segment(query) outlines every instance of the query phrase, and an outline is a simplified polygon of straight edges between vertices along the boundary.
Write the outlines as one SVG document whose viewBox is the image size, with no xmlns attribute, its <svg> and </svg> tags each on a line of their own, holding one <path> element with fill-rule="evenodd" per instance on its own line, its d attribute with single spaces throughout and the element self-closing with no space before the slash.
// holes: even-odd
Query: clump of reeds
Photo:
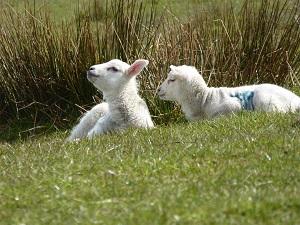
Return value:
<svg viewBox="0 0 300 225">
<path fill-rule="evenodd" d="M 156 88 L 165 77 L 170 64 L 194 64 L 203 74 L 210 85 L 225 85 L 230 86 L 250 83 L 267 82 L 283 85 L 292 85 L 299 84 L 300 62 L 300 0 L 290 1 L 274 0 L 244 1 L 240 9 L 223 4 L 201 7 L 201 2 L 191 17 L 183 21 L 167 13 L 163 15 L 156 13 L 154 3 L 145 5 L 142 1 L 125 0 L 103 1 L 95 0 L 91 6 L 101 9 L 99 13 L 85 9 L 77 14 L 73 20 L 59 24 L 55 22 L 44 12 L 32 12 L 29 8 L 24 12 L 17 12 L 11 8 L 2 12 L 2 22 L 0 28 L 0 118 L 27 118 L 37 123 L 50 122 L 64 126 L 64 121 L 74 120 L 78 115 L 69 113 L 81 111 L 96 103 L 101 96 L 85 79 L 85 71 L 91 65 L 115 58 L 119 58 L 130 63 L 137 58 L 146 58 L 151 61 L 146 73 L 139 77 L 141 92 L 158 124 L 177 120 L 180 116 L 178 109 L 175 105 L 158 100 L 155 95 Z"/>
</svg>

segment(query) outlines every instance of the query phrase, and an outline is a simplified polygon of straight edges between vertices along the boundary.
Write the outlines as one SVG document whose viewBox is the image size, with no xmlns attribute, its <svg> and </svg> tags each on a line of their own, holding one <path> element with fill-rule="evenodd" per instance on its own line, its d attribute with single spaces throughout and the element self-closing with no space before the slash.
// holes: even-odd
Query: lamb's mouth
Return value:
<svg viewBox="0 0 300 225">
<path fill-rule="evenodd" d="M 160 93 L 158 94 L 159 98 L 163 99 L 165 97 L 165 93 Z"/>
<path fill-rule="evenodd" d="M 94 74 L 89 71 L 87 71 L 87 77 L 95 77 L 96 78 L 100 76 L 95 74 Z"/>
</svg>

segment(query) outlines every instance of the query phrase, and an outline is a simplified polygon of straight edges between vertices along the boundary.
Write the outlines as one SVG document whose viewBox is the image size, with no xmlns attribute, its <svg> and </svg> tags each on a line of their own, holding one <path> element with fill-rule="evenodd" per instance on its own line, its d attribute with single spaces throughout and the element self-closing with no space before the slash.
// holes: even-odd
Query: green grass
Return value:
<svg viewBox="0 0 300 225">
<path fill-rule="evenodd" d="M 15 8 L 19 10 L 23 10 L 25 6 L 30 6 L 31 9 L 35 6 L 37 12 L 44 10 L 49 11 L 55 19 L 57 21 L 66 20 L 68 21 L 75 18 L 75 13 L 78 9 L 81 10 L 85 8 L 89 8 L 92 10 L 94 6 L 94 0 L 34 0 L 28 0 L 24 1 L 16 0 L 3 0 L 0 4 L 1 7 L 5 7 L 7 6 Z M 208 10 L 209 12 L 209 7 L 214 6 L 216 1 L 222 2 L 223 0 L 214 0 L 215 2 L 211 2 L 211 0 L 187 0 L 183 5 L 181 0 L 154 0 L 153 2 L 156 7 L 159 14 L 167 14 L 170 16 L 175 16 L 182 19 L 190 19 L 191 14 L 195 13 L 195 9 Z M 233 3 L 235 7 L 240 8 L 242 0 L 226 0 L 228 4 Z M 143 3 L 150 9 L 152 0 L 145 1 L 139 0 L 145 2 Z M 112 1 L 110 0 L 98 0 L 101 5 L 104 9 L 106 1 Z"/>
<path fill-rule="evenodd" d="M 121 134 L 105 135 L 91 141 L 85 140 L 78 143 L 65 143 L 66 132 L 53 133 L 42 137 L 0 144 L 0 224 L 180 224 L 300 224 L 300 175 L 300 130 L 299 115 L 270 115 L 255 113 L 243 113 L 238 116 L 227 117 L 196 123 L 184 123 L 156 128 L 150 131 L 140 130 L 130 130 Z"/>
<path fill-rule="evenodd" d="M 51 0 L 52 1 L 46 0 L 28 0 L 24 1 L 16 0 L 3 0 L 0 4 L 1 7 L 11 7 L 15 8 L 19 10 L 23 10 L 25 6 L 29 6 L 31 9 L 35 7 L 36 12 L 38 12 L 44 10 L 51 13 L 54 18 L 58 21 L 65 20 L 69 20 L 70 18 L 74 19 L 74 13 L 78 8 L 78 3 L 80 7 L 81 7 L 89 2 L 88 0 Z"/>
<path fill-rule="evenodd" d="M 44 10 L 50 11 L 56 21 L 67 20 L 74 19 L 75 15 L 75 10 L 82 9 L 89 6 L 92 10 L 94 4 L 94 0 L 76 0 L 78 1 L 70 0 L 53 0 L 49 1 L 41 0 L 29 0 L 25 1 L 15 0 L 5 0 L 2 2 L 0 2 L 0 6 L 4 7 L 6 6 L 10 6 L 20 10 L 24 9 L 25 5 L 32 7 L 35 6 L 37 11 Z M 188 15 L 192 12 L 193 7 L 198 7 L 200 2 L 205 2 L 206 4 L 207 0 L 194 1 L 188 1 L 184 4 L 182 4 L 182 1 L 178 0 L 166 1 L 168 0 L 156 0 L 154 2 L 157 7 L 159 12 L 165 12 L 167 8 L 170 15 L 175 15 L 180 17 L 184 17 Z M 98 1 L 102 3 L 102 7 L 105 8 L 105 4 L 106 0 Z M 146 5 L 151 6 L 151 1 L 144 1 Z"/>
<path fill-rule="evenodd" d="M 164 12 L 165 17 L 156 28 L 156 20 L 143 24 L 144 15 L 131 3 L 129 8 L 120 1 L 120 7 L 113 8 L 114 16 L 106 18 L 108 23 L 95 20 L 93 12 L 83 11 L 91 13 L 88 18 L 77 16 L 77 20 L 59 24 L 48 18 L 47 6 L 54 17 L 61 19 L 75 17 L 74 10 L 78 6 L 76 2 L 58 0 L 52 1 L 36 0 L 36 10 L 40 10 L 41 17 L 33 18 L 31 13 L 15 14 L 14 10 L 8 10 L 3 17 L 1 41 L 0 102 L 0 168 L 0 224 L 32 224 L 175 224 L 300 224 L 300 120 L 299 115 L 291 115 L 248 113 L 195 123 L 183 123 L 179 113 L 179 108 L 158 100 L 154 94 L 157 87 L 167 73 L 169 64 L 192 64 L 203 70 L 204 76 L 214 86 L 268 82 L 295 87 L 299 84 L 299 27 L 293 16 L 299 14 L 296 10 L 290 13 L 290 7 L 282 7 L 283 15 L 278 4 L 282 1 L 260 0 L 261 7 L 248 0 L 243 12 L 235 15 L 235 10 L 210 2 L 213 10 L 204 11 L 207 1 L 197 9 L 198 0 L 190 0 L 183 6 L 180 0 L 169 1 L 157 0 L 158 14 Z M 58 131 L 69 127 L 76 117 L 69 112 L 79 111 L 78 105 L 88 108 L 91 104 L 95 91 L 85 79 L 85 69 L 94 63 L 108 60 L 115 57 L 121 58 L 129 62 L 138 57 L 146 57 L 151 61 L 151 65 L 140 78 L 142 94 L 159 126 L 152 130 L 130 130 L 121 134 L 105 135 L 91 141 L 85 140 L 78 143 L 64 143 L 68 132 Z M 190 17 L 190 22 L 183 18 L 195 9 L 199 14 Z M 20 8 L 20 1 L 7 0 L 16 8 Z M 173 7 L 169 12 L 163 8 L 169 2 Z M 182 8 L 187 6 L 186 15 L 180 14 Z M 150 1 L 144 1 L 146 8 L 151 6 Z M 120 30 L 112 30 L 112 24 Z M 0 8 L 6 1 L 1 1 Z M 81 0 L 81 4 L 89 0 Z"/>
</svg>

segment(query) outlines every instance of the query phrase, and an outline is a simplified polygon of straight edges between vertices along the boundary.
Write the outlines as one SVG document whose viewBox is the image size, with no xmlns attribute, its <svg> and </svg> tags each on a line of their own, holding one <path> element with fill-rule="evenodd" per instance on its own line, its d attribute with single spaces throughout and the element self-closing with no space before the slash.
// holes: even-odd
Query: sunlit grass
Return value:
<svg viewBox="0 0 300 225">
<path fill-rule="evenodd" d="M 85 140 L 78 143 L 68 144 L 64 142 L 67 133 L 62 132 L 53 133 L 42 137 L 0 145 L 0 210 L 1 224 L 167 224 L 297 224 L 300 219 L 299 211 L 300 193 L 300 138 L 300 127 L 298 115 L 270 115 L 254 113 L 243 113 L 236 116 L 220 118 L 212 121 L 204 121 L 197 123 L 183 123 L 161 127 L 151 130 L 130 130 L 120 134 L 101 136 L 91 141 Z"/>
<path fill-rule="evenodd" d="M 300 28 L 298 19 L 300 0 L 290 1 L 285 6 L 283 1 L 239 1 L 238 10 L 236 2 L 219 1 L 218 5 L 207 1 L 187 1 L 185 15 L 180 14 L 182 10 L 182 1 L 145 1 L 141 4 L 136 1 L 116 1 L 111 5 L 101 4 L 106 1 L 91 1 L 101 15 L 94 12 L 91 4 L 84 4 L 83 8 L 74 2 L 70 8 L 69 1 L 37 1 L 35 8 L 29 7 L 26 11 L 8 7 L 1 16 L 0 35 L 0 224 L 195 224 L 298 224 L 300 220 L 300 138 L 300 117 L 295 114 L 244 113 L 214 120 L 195 123 L 186 123 L 178 107 L 168 102 L 160 101 L 155 95 L 156 88 L 167 73 L 169 64 L 192 64 L 202 71 L 205 78 L 213 86 L 231 86 L 251 83 L 270 82 L 290 87 L 299 94 L 299 65 Z M 90 65 L 116 58 L 130 62 L 139 57 L 149 59 L 150 63 L 146 71 L 139 77 L 141 93 L 149 107 L 158 128 L 149 131 L 132 129 L 122 133 L 102 136 L 90 141 L 86 140 L 76 143 L 65 143 L 65 139 L 80 113 L 97 103 L 102 98 L 85 78 L 85 71 Z M 21 1 L 10 1 L 11 5 L 18 8 Z M 170 2 L 174 8 L 165 8 Z"/>
</svg>

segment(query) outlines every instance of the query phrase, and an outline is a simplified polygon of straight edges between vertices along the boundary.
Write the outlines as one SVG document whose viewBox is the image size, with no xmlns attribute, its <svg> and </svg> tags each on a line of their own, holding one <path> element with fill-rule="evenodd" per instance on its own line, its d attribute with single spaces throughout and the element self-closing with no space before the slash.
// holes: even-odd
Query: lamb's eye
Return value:
<svg viewBox="0 0 300 225">
<path fill-rule="evenodd" d="M 115 67 L 110 67 L 106 69 L 109 71 L 118 72 L 119 70 Z"/>
<path fill-rule="evenodd" d="M 170 80 L 169 78 L 168 83 L 173 82 L 176 80 L 173 78 L 171 79 Z"/>
</svg>

